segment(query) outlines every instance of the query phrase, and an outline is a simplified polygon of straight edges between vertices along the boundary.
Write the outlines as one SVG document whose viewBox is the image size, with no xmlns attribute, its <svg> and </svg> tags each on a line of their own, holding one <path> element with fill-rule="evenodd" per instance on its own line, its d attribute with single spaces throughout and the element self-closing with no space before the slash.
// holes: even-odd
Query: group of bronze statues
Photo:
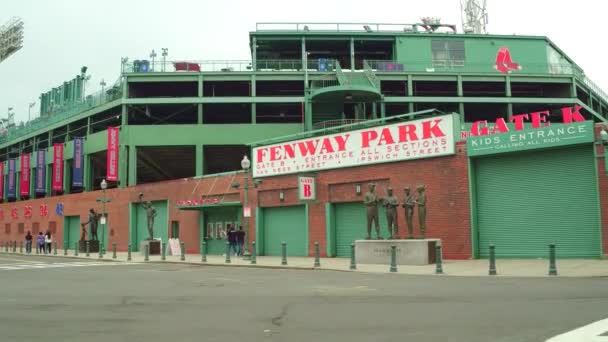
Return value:
<svg viewBox="0 0 608 342">
<path fill-rule="evenodd" d="M 88 220 L 87 222 L 81 223 L 82 230 L 80 240 L 85 242 L 87 233 L 86 226 L 90 224 L 91 232 L 91 236 L 90 240 L 97 241 L 98 237 L 97 233 L 99 221 L 102 215 L 96 212 L 92 207 L 89 211 Z M 138 199 L 139 197 L 139 203 L 146 211 L 147 223 L 147 227 L 149 235 L 148 240 L 153 240 L 153 232 L 154 220 L 157 214 L 156 209 L 152 205 L 150 201 L 143 202 L 143 193 L 140 193 Z"/>
<path fill-rule="evenodd" d="M 397 212 L 399 205 L 399 200 L 393 193 L 393 189 L 389 187 L 386 191 L 387 195 L 384 199 L 376 195 L 376 185 L 371 182 L 368 186 L 368 191 L 365 195 L 363 204 L 367 207 L 367 235 L 366 239 L 371 239 L 371 229 L 373 224 L 375 227 L 376 235 L 376 239 L 382 239 L 380 232 L 380 227 L 378 219 L 378 206 L 382 204 L 386 209 L 387 224 L 389 233 L 389 239 L 399 239 Z M 408 233 L 408 239 L 414 239 L 413 233 L 414 229 L 413 220 L 414 208 L 418 205 L 418 213 L 420 234 L 420 238 L 425 238 L 426 224 L 426 190 L 425 185 L 419 185 L 416 189 L 418 193 L 417 197 L 412 194 L 409 187 L 404 187 L 404 202 L 401 206 L 405 209 L 405 214 Z"/>
</svg>

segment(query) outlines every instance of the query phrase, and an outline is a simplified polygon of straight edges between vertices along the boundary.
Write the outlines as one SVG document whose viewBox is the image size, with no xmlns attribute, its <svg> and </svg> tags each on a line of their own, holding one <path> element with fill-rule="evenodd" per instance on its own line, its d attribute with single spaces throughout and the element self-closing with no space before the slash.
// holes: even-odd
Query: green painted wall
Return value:
<svg viewBox="0 0 608 342">
<path fill-rule="evenodd" d="M 458 36 L 452 37 L 443 35 L 434 37 L 426 36 L 422 37 L 408 36 L 396 38 L 396 59 L 405 65 L 405 71 L 425 71 L 434 68 L 437 73 L 443 70 L 437 66 L 433 66 L 432 60 L 431 39 L 464 41 L 465 51 L 465 66 L 453 68 L 448 71 L 461 72 L 490 73 L 502 74 L 494 68 L 497 53 L 500 47 L 508 47 L 514 62 L 518 63 L 522 66 L 522 70 L 514 71 L 513 75 L 520 73 L 548 73 L 547 56 L 547 43 L 542 37 L 531 39 L 493 37 L 485 38 Z"/>
<path fill-rule="evenodd" d="M 147 239 L 149 235 L 147 228 L 147 217 L 146 210 L 140 205 L 136 203 L 132 203 L 130 213 L 132 216 L 130 230 L 132 250 L 135 251 L 139 251 L 139 246 L 141 241 Z M 152 201 L 152 204 L 156 210 L 157 214 L 154 223 L 154 238 L 161 238 L 166 244 L 168 237 L 168 205 L 167 201 L 164 201 Z"/>
</svg>

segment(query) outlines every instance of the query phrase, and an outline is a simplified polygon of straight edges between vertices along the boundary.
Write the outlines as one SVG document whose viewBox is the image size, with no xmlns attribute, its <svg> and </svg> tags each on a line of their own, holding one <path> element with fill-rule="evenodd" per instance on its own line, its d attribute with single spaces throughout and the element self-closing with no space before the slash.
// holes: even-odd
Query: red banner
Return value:
<svg viewBox="0 0 608 342">
<path fill-rule="evenodd" d="M 4 170 L 5 164 L 4 162 L 0 162 L 0 200 L 1 202 L 4 197 Z"/>
<path fill-rule="evenodd" d="M 118 181 L 118 170 L 119 136 L 119 128 L 115 127 L 109 127 L 108 130 L 107 155 L 107 165 L 106 180 L 111 181 Z"/>
<path fill-rule="evenodd" d="M 30 154 L 22 154 L 20 157 L 20 171 L 21 169 L 20 178 L 20 196 L 29 196 L 30 192 Z"/>
<path fill-rule="evenodd" d="M 63 191 L 63 144 L 59 143 L 60 144 L 54 144 L 53 164 L 52 181 L 52 190 L 59 191 Z"/>
</svg>

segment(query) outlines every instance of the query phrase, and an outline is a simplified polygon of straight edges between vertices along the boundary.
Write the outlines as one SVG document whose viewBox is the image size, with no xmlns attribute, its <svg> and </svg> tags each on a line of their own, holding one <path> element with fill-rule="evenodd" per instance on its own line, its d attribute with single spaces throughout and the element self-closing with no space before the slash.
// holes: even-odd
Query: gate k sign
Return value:
<svg viewBox="0 0 608 342">
<path fill-rule="evenodd" d="M 298 176 L 298 192 L 300 201 L 312 201 L 316 200 L 316 185 L 314 176 Z"/>
</svg>

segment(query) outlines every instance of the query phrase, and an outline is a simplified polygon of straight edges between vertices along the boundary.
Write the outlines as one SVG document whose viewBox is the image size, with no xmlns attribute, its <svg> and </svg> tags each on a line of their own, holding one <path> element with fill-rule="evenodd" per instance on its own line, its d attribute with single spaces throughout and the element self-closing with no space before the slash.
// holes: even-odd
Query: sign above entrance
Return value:
<svg viewBox="0 0 608 342">
<path fill-rule="evenodd" d="M 298 176 L 298 188 L 299 200 L 303 201 L 308 200 L 316 200 L 316 188 L 315 177 L 309 176 Z"/>
<path fill-rule="evenodd" d="M 584 143 L 589 143 L 594 141 L 593 121 L 586 121 L 569 124 L 556 124 L 540 128 L 533 128 L 516 131 L 512 133 L 499 134 L 476 137 L 470 136 L 467 141 L 467 154 L 471 157 L 492 154 L 519 151 Z"/>
<path fill-rule="evenodd" d="M 302 172 L 368 165 L 382 163 L 450 155 L 455 153 L 455 141 L 454 126 L 457 121 L 457 114 L 452 114 L 421 119 L 341 133 L 315 137 L 253 148 L 253 177 L 263 177 Z"/>
<path fill-rule="evenodd" d="M 218 204 L 219 200 L 216 198 L 209 198 L 205 199 L 185 200 L 178 200 L 176 203 L 177 206 L 198 206 L 203 205 Z"/>
</svg>

